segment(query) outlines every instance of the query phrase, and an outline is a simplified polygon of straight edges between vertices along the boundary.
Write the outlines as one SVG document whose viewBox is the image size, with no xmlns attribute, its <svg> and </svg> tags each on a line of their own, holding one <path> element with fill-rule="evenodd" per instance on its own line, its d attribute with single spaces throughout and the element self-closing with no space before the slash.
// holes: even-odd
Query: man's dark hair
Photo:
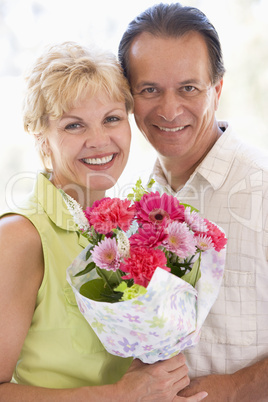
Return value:
<svg viewBox="0 0 268 402">
<path fill-rule="evenodd" d="M 197 32 L 201 34 L 207 45 L 210 61 L 210 70 L 211 80 L 213 84 L 223 77 L 225 71 L 222 54 L 221 46 L 218 34 L 214 27 L 203 12 L 198 9 L 193 7 L 183 6 L 179 3 L 169 4 L 160 3 L 149 8 L 136 17 L 128 26 L 120 42 L 118 56 L 126 77 L 129 79 L 129 52 L 132 42 L 136 37 L 144 32 L 160 37 L 171 37 L 175 38 L 180 37 L 189 32 Z"/>
</svg>

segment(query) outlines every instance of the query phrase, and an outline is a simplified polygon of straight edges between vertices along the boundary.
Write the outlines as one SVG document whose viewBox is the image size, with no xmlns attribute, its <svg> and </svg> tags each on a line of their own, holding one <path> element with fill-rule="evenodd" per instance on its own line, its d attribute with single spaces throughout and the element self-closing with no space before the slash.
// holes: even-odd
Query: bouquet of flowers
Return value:
<svg viewBox="0 0 268 402">
<path fill-rule="evenodd" d="M 224 270 L 226 237 L 221 229 L 213 223 L 201 217 L 197 211 L 189 205 L 181 204 L 176 197 L 149 191 L 150 186 L 145 190 L 139 180 L 128 199 L 104 198 L 83 211 L 77 203 L 64 193 L 64 198 L 82 235 L 88 239 L 89 245 L 74 261 L 67 270 L 67 279 L 75 294 L 79 309 L 91 326 L 109 353 L 122 356 L 138 358 L 147 363 L 167 359 L 198 342 L 202 325 L 218 294 Z"/>
</svg>

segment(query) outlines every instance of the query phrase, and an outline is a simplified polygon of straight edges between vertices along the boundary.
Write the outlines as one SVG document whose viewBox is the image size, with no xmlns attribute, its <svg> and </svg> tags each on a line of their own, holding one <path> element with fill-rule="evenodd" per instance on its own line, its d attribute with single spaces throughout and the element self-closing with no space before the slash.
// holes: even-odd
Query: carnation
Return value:
<svg viewBox="0 0 268 402">
<path fill-rule="evenodd" d="M 92 225 L 90 217 L 91 217 L 91 212 L 97 207 L 104 201 L 108 199 L 112 199 L 109 197 L 105 197 L 100 200 L 96 200 L 93 204 L 92 207 L 87 207 L 84 212 L 85 216 L 86 217 L 88 221 L 90 226 Z"/>
<path fill-rule="evenodd" d="M 131 202 L 128 200 L 121 200 L 118 198 L 111 199 L 106 197 L 97 207 L 91 209 L 90 214 L 90 224 L 94 227 L 95 231 L 99 233 L 106 234 L 110 232 L 114 229 L 119 228 L 126 232 L 129 229 L 135 214 L 135 206 L 130 206 Z"/>
<path fill-rule="evenodd" d="M 207 227 L 207 231 L 206 233 L 211 239 L 213 243 L 214 247 L 217 252 L 221 251 L 223 249 L 227 242 L 227 238 L 226 238 L 224 233 L 219 229 L 217 225 L 213 224 L 213 223 L 206 219 L 204 219 L 205 222 Z"/>
<path fill-rule="evenodd" d="M 166 267 L 167 260 L 165 254 L 162 250 L 157 249 L 153 249 L 145 247 L 133 247 L 130 251 L 130 257 L 123 262 L 125 263 L 121 263 L 120 268 L 122 271 L 127 273 L 127 275 L 122 277 L 122 279 L 133 279 L 134 283 L 142 286 L 147 287 L 157 267 L 159 267 L 169 272 L 170 272 L 170 268 Z"/>
</svg>

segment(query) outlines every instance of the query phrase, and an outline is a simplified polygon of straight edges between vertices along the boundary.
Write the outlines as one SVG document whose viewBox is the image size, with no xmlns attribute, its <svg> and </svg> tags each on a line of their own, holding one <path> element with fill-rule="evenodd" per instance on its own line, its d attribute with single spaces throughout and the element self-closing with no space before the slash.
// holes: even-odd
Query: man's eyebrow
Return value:
<svg viewBox="0 0 268 402">
<path fill-rule="evenodd" d="M 202 84 L 201 81 L 194 79 L 187 79 L 187 80 L 180 82 L 178 82 L 178 85 L 185 86 L 195 84 L 200 85 Z"/>
<path fill-rule="evenodd" d="M 148 81 L 140 81 L 142 82 L 138 82 L 135 86 L 135 89 L 139 89 L 138 90 L 144 87 L 156 87 L 161 85 L 156 82 Z M 178 81 L 177 84 L 179 86 L 196 85 L 202 85 L 202 82 L 194 78 L 193 79 L 189 79 L 182 81 Z"/>
<path fill-rule="evenodd" d="M 147 87 L 154 87 L 158 85 L 156 82 L 146 81 L 141 81 L 140 83 L 139 81 L 135 87 L 136 89 L 140 89 L 146 86 Z"/>
</svg>

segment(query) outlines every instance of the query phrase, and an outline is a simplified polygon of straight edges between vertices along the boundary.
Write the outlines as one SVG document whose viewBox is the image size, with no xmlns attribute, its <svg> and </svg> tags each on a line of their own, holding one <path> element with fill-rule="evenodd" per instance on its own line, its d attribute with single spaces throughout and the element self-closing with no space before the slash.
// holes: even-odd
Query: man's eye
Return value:
<svg viewBox="0 0 268 402">
<path fill-rule="evenodd" d="M 155 88 L 151 87 L 147 88 L 146 88 L 142 91 L 144 92 L 149 93 L 153 93 L 157 90 Z"/>
<path fill-rule="evenodd" d="M 193 86 L 187 85 L 189 86 L 185 86 L 184 88 L 185 92 L 193 92 L 196 88 Z"/>
</svg>

